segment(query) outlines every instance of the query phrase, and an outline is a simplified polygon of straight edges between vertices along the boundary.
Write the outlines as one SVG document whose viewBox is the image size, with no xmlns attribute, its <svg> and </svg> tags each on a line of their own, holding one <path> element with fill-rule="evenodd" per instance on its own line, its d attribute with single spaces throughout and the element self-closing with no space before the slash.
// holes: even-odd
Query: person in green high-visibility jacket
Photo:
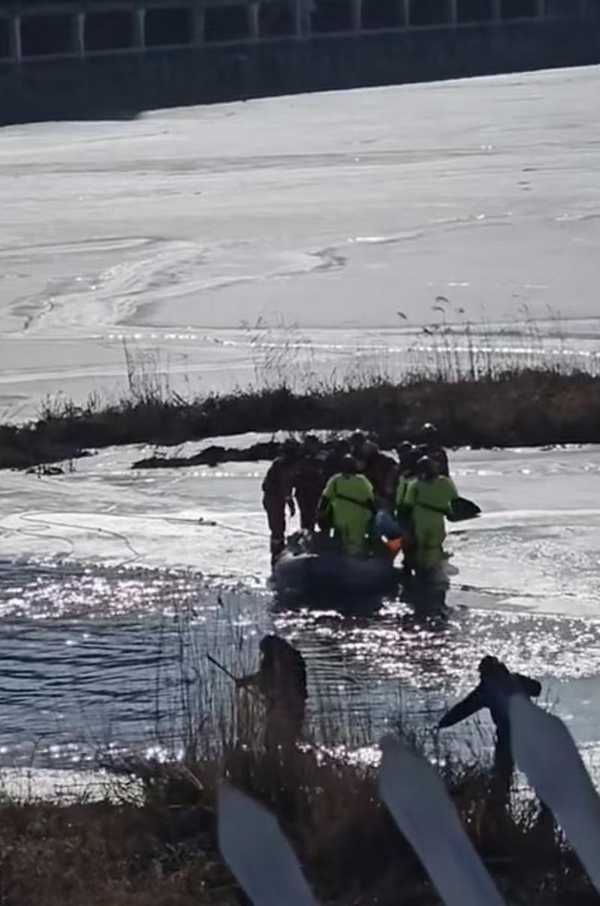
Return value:
<svg viewBox="0 0 600 906">
<path fill-rule="evenodd" d="M 447 476 L 439 475 L 435 463 L 428 457 L 421 457 L 416 466 L 416 478 L 409 484 L 404 497 L 404 504 L 412 514 L 416 551 L 415 563 L 417 570 L 428 571 L 437 568 L 444 558 L 442 546 L 446 535 L 445 526 L 445 516 L 449 514 L 451 502 L 459 497 L 454 482 Z"/>
<path fill-rule="evenodd" d="M 368 552 L 368 534 L 375 510 L 374 490 L 370 481 L 363 474 L 357 474 L 357 464 L 352 456 L 347 455 L 342 458 L 341 471 L 330 478 L 322 494 L 319 505 L 320 523 L 326 520 L 333 529 L 334 535 L 341 543 L 345 552 L 350 555 L 361 556 Z"/>
</svg>

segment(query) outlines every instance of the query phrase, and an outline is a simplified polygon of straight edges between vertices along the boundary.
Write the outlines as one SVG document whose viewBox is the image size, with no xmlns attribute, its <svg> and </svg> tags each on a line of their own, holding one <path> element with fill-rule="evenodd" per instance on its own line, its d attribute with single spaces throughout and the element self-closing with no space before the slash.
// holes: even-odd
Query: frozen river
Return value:
<svg viewBox="0 0 600 906">
<path fill-rule="evenodd" d="M 266 100 L 147 114 L 129 122 L 52 123 L 3 129 L 0 135 L 0 406 L 3 420 L 30 417 L 48 393 L 84 400 L 89 393 L 115 393 L 126 386 L 124 343 L 142 373 L 166 372 L 172 388 L 190 393 L 288 377 L 299 387 L 317 378 L 404 370 L 434 364 L 439 336 L 422 330 L 433 322 L 471 328 L 483 355 L 504 362 L 562 361 L 596 369 L 600 343 L 596 277 L 600 242 L 599 70 L 594 68 Z M 343 718 L 373 740 L 402 704 L 415 712 L 453 698 L 472 684 L 479 655 L 493 651 L 515 668 L 539 677 L 580 741 L 591 753 L 600 745 L 598 582 L 600 563 L 600 452 L 595 449 L 460 451 L 452 457 L 459 488 L 482 504 L 484 517 L 451 537 L 457 571 L 448 598 L 452 616 L 445 626 L 423 627 L 396 601 L 373 619 L 345 621 L 334 614 L 281 613 L 267 587 L 267 540 L 258 487 L 266 463 L 226 465 L 214 470 L 131 472 L 131 463 L 149 451 L 129 448 L 103 451 L 76 463 L 74 472 L 53 478 L 0 473 L 0 759 L 6 764 L 79 762 L 100 746 L 167 746 L 176 734 L 167 697 L 186 684 L 203 696 L 203 707 L 227 691 L 206 668 L 204 653 L 216 650 L 233 667 L 251 667 L 260 633 L 274 627 L 291 634 L 308 657 L 314 708 L 334 719 L 340 697 L 348 704 Z"/>
<path fill-rule="evenodd" d="M 149 113 L 131 121 L 39 124 L 3 129 L 0 138 L 0 401 L 7 417 L 22 418 L 33 412 L 40 399 L 59 390 L 80 401 L 90 393 L 125 386 L 123 340 L 154 355 L 179 390 L 228 387 L 279 373 L 271 348 L 295 344 L 294 371 L 300 377 L 406 364 L 405 348 L 431 345 L 417 328 L 441 317 L 433 308 L 437 296 L 448 298 L 447 320 L 483 322 L 493 346 L 522 358 L 548 334 L 548 349 L 593 355 L 598 351 L 597 262 L 600 244 L 599 69 L 591 68 L 282 98 Z"/>
</svg>

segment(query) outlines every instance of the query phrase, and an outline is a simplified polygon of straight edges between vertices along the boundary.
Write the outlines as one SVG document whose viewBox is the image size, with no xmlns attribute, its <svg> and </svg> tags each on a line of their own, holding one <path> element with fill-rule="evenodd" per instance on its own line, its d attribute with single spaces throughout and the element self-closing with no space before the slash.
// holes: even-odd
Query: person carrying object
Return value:
<svg viewBox="0 0 600 906">
<path fill-rule="evenodd" d="M 368 551 L 369 531 L 375 512 L 375 501 L 372 483 L 363 475 L 358 473 L 356 459 L 348 455 L 343 458 L 341 471 L 329 479 L 323 491 L 319 504 L 319 525 L 329 524 L 333 530 L 334 536 L 341 544 L 343 549 L 347 554 L 355 556 L 365 555 Z"/>
<path fill-rule="evenodd" d="M 416 464 L 416 478 L 410 481 L 403 499 L 403 505 L 410 514 L 414 530 L 415 550 L 415 567 L 418 572 L 428 572 L 436 569 L 445 558 L 443 550 L 443 543 L 446 536 L 445 518 L 449 513 L 452 502 L 458 495 L 455 485 L 449 477 L 438 474 L 435 463 L 428 457 L 421 457 Z"/>
</svg>

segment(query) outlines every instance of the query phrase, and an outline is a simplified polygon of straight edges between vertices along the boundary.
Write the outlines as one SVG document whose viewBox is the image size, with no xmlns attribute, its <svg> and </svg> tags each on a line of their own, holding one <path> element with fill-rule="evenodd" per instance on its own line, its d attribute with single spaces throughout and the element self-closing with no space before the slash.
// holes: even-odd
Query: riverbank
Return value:
<svg viewBox="0 0 600 906">
<path fill-rule="evenodd" d="M 423 421 L 435 421 L 446 446 L 499 447 L 578 443 L 583 444 L 600 442 L 600 377 L 577 371 L 565 374 L 550 368 L 500 372 L 451 380 L 414 377 L 397 384 L 378 377 L 345 386 L 316 386 L 311 392 L 295 393 L 286 386 L 185 399 L 178 395 L 148 392 L 106 404 L 93 397 L 84 407 L 65 401 L 47 404 L 39 419 L 20 426 L 0 425 L 0 468 L 23 468 L 78 458 L 94 448 L 140 443 L 173 446 L 193 440 L 251 432 L 303 431 L 316 430 L 343 431 L 359 427 L 374 434 L 386 448 L 415 436 Z M 262 448 L 249 460 L 265 454 Z"/>
<path fill-rule="evenodd" d="M 420 906 L 434 906 L 439 899 L 409 845 L 395 827 L 377 793 L 375 768 L 305 751 L 269 753 L 253 742 L 252 746 L 230 745 L 219 758 L 199 758 L 182 765 L 130 764 L 128 770 L 144 780 L 144 802 L 81 803 L 65 807 L 44 803 L 0 803 L 0 871 L 3 902 L 18 906 L 35 902 L 48 906 L 100 906 L 220 904 L 224 906 L 245 902 L 218 851 L 216 824 L 216 792 L 222 776 L 267 806 L 277 817 L 300 859 L 320 902 L 340 906 L 366 906 L 375 902 L 383 906 L 409 901 Z M 439 768 L 469 836 L 508 902 L 544 906 L 574 902 L 585 906 L 598 900 L 579 863 L 537 801 L 517 794 L 505 808 L 486 769 L 447 760 Z"/>
</svg>

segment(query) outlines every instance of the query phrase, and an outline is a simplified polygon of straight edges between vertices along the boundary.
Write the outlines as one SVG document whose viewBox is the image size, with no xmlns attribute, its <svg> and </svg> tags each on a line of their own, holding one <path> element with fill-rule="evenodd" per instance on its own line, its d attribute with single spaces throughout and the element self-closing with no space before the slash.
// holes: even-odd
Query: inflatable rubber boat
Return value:
<svg viewBox="0 0 600 906">
<path fill-rule="evenodd" d="M 293 536 L 273 567 L 273 585 L 279 593 L 295 594 L 304 596 L 319 597 L 326 595 L 363 596 L 385 594 L 398 588 L 402 573 L 394 567 L 392 558 L 386 555 L 363 557 L 352 556 L 333 549 L 315 549 L 309 538 Z"/>
</svg>

